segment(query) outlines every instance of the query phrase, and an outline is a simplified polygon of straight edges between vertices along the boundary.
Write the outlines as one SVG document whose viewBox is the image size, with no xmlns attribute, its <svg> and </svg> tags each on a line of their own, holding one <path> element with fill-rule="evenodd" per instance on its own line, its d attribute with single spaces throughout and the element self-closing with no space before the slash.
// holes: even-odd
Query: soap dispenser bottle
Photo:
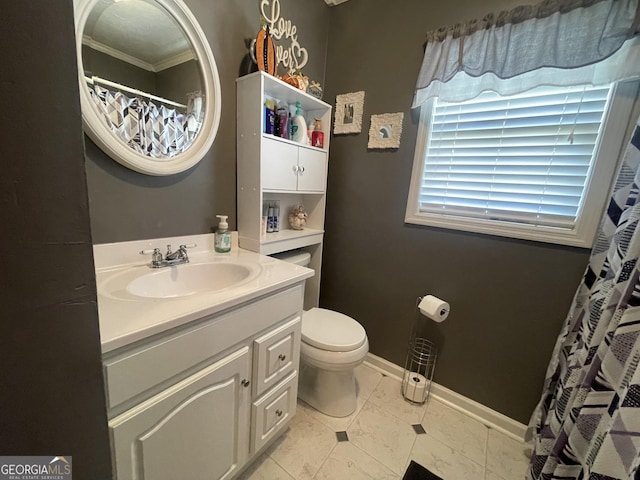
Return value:
<svg viewBox="0 0 640 480">
<path fill-rule="evenodd" d="M 220 219 L 214 238 L 214 246 L 215 252 L 222 253 L 226 253 L 230 251 L 231 247 L 231 235 L 228 229 L 228 225 L 227 220 L 228 216 L 222 215 L 216 215 L 216 217 Z"/>
</svg>

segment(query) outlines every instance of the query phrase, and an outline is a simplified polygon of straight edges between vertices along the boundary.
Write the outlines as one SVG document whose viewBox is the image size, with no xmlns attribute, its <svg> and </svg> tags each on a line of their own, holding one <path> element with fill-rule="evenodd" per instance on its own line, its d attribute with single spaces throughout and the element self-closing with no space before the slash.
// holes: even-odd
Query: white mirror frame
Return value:
<svg viewBox="0 0 640 480">
<path fill-rule="evenodd" d="M 135 151 L 118 138 L 109 128 L 104 119 L 94 106 L 84 79 L 84 70 L 82 62 L 82 41 L 84 28 L 90 12 L 98 0 L 74 0 L 74 10 L 80 97 L 83 120 L 86 133 L 106 154 L 124 166 L 141 173 L 159 176 L 170 175 L 187 170 L 199 162 L 210 149 L 218 130 L 221 112 L 221 95 L 219 75 L 213 54 L 205 35 L 196 19 L 182 0 L 154 0 L 169 12 L 185 32 L 197 55 L 202 74 L 205 99 L 204 117 L 200 132 L 186 151 L 169 158 L 160 160 L 147 157 Z"/>
</svg>

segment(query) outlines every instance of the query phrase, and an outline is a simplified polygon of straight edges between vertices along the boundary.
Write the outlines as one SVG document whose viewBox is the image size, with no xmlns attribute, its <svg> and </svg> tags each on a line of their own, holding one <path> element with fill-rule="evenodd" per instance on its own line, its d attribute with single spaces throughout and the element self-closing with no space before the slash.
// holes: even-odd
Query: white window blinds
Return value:
<svg viewBox="0 0 640 480">
<path fill-rule="evenodd" d="M 515 96 L 507 97 L 485 92 L 475 99 L 461 103 L 444 103 L 434 100 L 419 198 L 419 211 L 477 218 L 572 229 L 580 210 L 592 166 L 592 161 L 611 87 L 543 87 Z"/>
</svg>

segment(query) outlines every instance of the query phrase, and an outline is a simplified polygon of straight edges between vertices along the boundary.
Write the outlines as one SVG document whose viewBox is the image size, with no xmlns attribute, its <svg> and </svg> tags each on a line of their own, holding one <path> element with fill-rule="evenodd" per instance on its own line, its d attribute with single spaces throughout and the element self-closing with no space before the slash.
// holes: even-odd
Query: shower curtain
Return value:
<svg viewBox="0 0 640 480">
<path fill-rule="evenodd" d="M 612 480 L 640 479 L 640 368 L 640 266 L 638 262 L 640 255 L 640 127 L 637 126 L 628 147 L 582 283 L 578 288 L 568 316 L 556 344 L 548 370 L 541 399 L 532 416 L 527 433 L 533 452 L 527 480 L 557 479 Z"/>
<path fill-rule="evenodd" d="M 202 97 L 190 98 L 188 111 L 184 114 L 163 105 L 157 106 L 152 102 L 133 97 L 129 97 L 118 91 L 112 91 L 95 85 L 89 88 L 90 94 L 106 121 L 110 129 L 129 146 L 141 154 L 157 159 L 170 158 L 186 150 L 196 137 L 201 121 L 201 109 Z"/>
</svg>

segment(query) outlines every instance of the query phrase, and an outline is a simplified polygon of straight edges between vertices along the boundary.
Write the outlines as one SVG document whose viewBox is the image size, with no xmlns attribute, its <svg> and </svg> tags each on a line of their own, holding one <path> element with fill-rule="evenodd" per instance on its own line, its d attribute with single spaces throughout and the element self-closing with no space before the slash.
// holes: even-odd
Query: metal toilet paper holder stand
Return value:
<svg viewBox="0 0 640 480">
<path fill-rule="evenodd" d="M 427 339 L 418 336 L 418 329 L 421 319 L 421 315 L 417 306 L 423 298 L 419 297 L 416 304 L 416 316 L 409 341 L 401 389 L 401 392 L 405 400 L 413 404 L 422 405 L 427 401 L 430 391 L 437 358 L 437 348 L 435 344 Z"/>
</svg>

